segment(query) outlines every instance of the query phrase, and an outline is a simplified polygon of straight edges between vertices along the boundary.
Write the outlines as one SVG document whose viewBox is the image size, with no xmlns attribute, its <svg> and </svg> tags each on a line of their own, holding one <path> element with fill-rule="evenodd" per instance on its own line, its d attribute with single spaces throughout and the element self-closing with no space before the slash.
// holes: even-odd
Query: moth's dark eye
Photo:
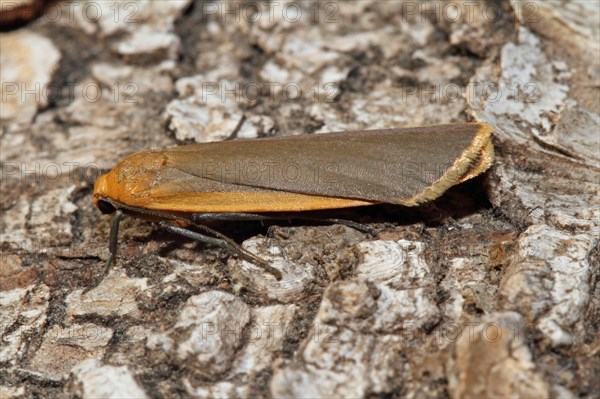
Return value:
<svg viewBox="0 0 600 399">
<path fill-rule="evenodd" d="M 115 212 L 116 210 L 114 206 L 108 202 L 103 200 L 98 200 L 97 205 L 98 209 L 104 214 L 111 214 Z"/>
</svg>

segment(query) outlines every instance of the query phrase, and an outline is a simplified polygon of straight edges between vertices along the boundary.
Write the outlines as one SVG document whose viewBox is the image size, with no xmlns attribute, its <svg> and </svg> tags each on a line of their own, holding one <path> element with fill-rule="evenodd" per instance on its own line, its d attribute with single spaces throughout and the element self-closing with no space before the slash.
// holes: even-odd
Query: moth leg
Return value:
<svg viewBox="0 0 600 399">
<path fill-rule="evenodd" d="M 94 278 L 90 284 L 83 290 L 83 295 L 89 291 L 94 288 L 105 278 L 109 271 L 111 266 L 114 262 L 116 258 L 117 253 L 118 239 L 118 233 L 121 220 L 123 216 L 123 212 L 121 210 L 117 210 L 113 219 L 111 226 L 109 242 L 109 250 L 110 254 L 108 259 L 104 267 L 102 272 Z"/>
<path fill-rule="evenodd" d="M 275 220 L 278 219 L 271 216 L 258 214 L 246 213 L 195 213 L 191 215 L 194 222 L 213 221 L 256 221 Z"/>
<path fill-rule="evenodd" d="M 322 219 L 325 221 L 334 224 L 339 224 L 347 226 L 361 232 L 372 235 L 375 235 L 375 231 L 368 226 L 364 224 L 356 222 L 350 220 L 333 218 L 328 218 L 326 219 Z"/>
<path fill-rule="evenodd" d="M 196 213 L 192 215 L 192 221 L 197 222 L 212 220 L 221 221 L 263 221 L 286 220 L 294 219 L 299 220 L 303 220 L 315 222 L 325 222 L 333 224 L 342 224 L 364 233 L 374 235 L 374 231 L 369 227 L 363 224 L 349 220 L 334 218 L 313 218 L 291 213 L 288 214 L 284 213 L 283 214 L 267 215 L 247 213 Z"/>
<path fill-rule="evenodd" d="M 291 214 L 283 214 L 279 217 L 269 217 L 269 220 L 282 219 L 287 219 L 304 220 L 306 221 L 336 224 L 339 224 L 347 226 L 356 230 L 367 234 L 374 235 L 375 233 L 373 229 L 366 225 L 360 223 L 345 219 L 333 218 L 323 218 L 313 217 Z"/>
<path fill-rule="evenodd" d="M 245 260 L 254 264 L 262 268 L 266 271 L 274 276 L 277 280 L 281 280 L 282 276 L 281 272 L 271 266 L 266 262 L 247 251 L 235 243 L 228 239 L 210 237 L 200 233 L 172 225 L 161 221 L 160 226 L 171 233 L 178 234 L 191 239 L 208 244 L 217 246 L 231 253 L 235 253 Z M 204 226 L 206 230 L 210 231 L 212 230 Z"/>
<path fill-rule="evenodd" d="M 238 122 L 238 123 L 234 129 L 231 133 L 226 139 L 227 140 L 231 140 L 237 138 L 237 136 L 243 125 L 246 119 L 246 117 L 244 113 Z"/>
</svg>

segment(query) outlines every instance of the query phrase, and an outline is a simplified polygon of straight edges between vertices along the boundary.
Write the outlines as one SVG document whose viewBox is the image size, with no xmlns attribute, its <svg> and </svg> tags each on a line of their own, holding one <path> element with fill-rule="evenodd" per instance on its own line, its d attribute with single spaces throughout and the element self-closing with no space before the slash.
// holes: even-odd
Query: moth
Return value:
<svg viewBox="0 0 600 399">
<path fill-rule="evenodd" d="M 167 231 L 222 248 L 262 267 L 280 280 L 281 273 L 222 234 L 202 224 L 207 220 L 273 220 L 281 213 L 301 215 L 303 211 L 336 209 L 385 203 L 412 206 L 436 199 L 448 189 L 486 171 L 492 163 L 494 154 L 491 138 L 493 127 L 484 123 L 462 123 L 421 127 L 354 131 L 191 144 L 162 150 L 136 153 L 126 158 L 108 173 L 100 176 L 94 185 L 93 202 L 105 214 L 115 213 L 110 235 L 110 255 L 104 272 L 115 259 L 119 224 L 123 214 L 159 223 Z M 333 223 L 342 222 L 360 229 L 360 224 L 328 218 Z"/>
</svg>

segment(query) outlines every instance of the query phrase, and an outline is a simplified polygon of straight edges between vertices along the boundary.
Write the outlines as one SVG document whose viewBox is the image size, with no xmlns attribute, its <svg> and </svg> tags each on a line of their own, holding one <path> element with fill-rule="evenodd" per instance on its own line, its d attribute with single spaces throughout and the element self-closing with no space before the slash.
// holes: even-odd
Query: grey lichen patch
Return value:
<svg viewBox="0 0 600 399">
<path fill-rule="evenodd" d="M 156 31 L 142 28 L 133 32 L 131 36 L 126 40 L 119 43 L 116 48 L 117 53 L 132 62 L 140 62 L 143 57 L 155 57 L 162 60 L 166 58 L 171 60 L 176 59 L 179 53 L 180 43 L 179 37 L 172 33 Z"/>
<path fill-rule="evenodd" d="M 59 380 L 66 379 L 71 369 L 78 363 L 88 358 L 99 359 L 106 353 L 107 345 L 113 334 L 113 329 L 90 323 L 74 324 L 63 327 L 55 325 L 46 332 L 42 343 L 26 368 L 27 371 L 42 378 L 52 380 Z"/>
<path fill-rule="evenodd" d="M 355 282 L 345 282 L 331 285 L 325 293 L 327 300 L 323 302 L 316 317 L 320 322 L 336 325 L 345 325 L 355 330 L 373 333 L 392 333 L 402 331 L 416 331 L 429 328 L 437 322 L 439 316 L 439 312 L 433 298 L 429 297 L 426 291 L 420 288 L 397 290 L 384 285 L 378 286 Z"/>
<path fill-rule="evenodd" d="M 451 395 L 456 398 L 467 397 L 525 397 L 550 398 L 550 392 L 549 385 L 536 367 L 523 335 L 524 321 L 518 313 L 505 312 L 489 314 L 481 323 L 477 323 L 469 334 L 463 334 L 460 340 L 455 344 L 452 355 L 447 366 L 448 385 Z"/>
<path fill-rule="evenodd" d="M 554 130 L 547 139 L 549 143 L 555 147 L 560 148 L 568 154 L 575 157 L 579 160 L 588 164 L 589 166 L 598 168 L 600 165 L 600 147 L 600 136 L 589 133 L 600 131 L 600 115 L 585 108 L 577 106 L 575 103 L 568 103 L 559 116 Z"/>
<path fill-rule="evenodd" d="M 245 327 L 243 335 L 243 345 L 236 353 L 234 362 L 232 363 L 230 371 L 215 382 L 195 383 L 186 378 L 183 382 L 188 394 L 198 398 L 219 396 L 236 397 L 249 397 L 255 389 L 254 385 L 257 378 L 272 367 L 273 363 L 282 349 L 290 330 L 294 328 L 293 319 L 297 310 L 297 305 L 276 305 L 251 308 L 250 323 Z M 211 341 L 205 341 L 204 345 L 210 345 Z"/>
<path fill-rule="evenodd" d="M 464 47 L 481 57 L 493 56 L 499 47 L 503 45 L 510 36 L 514 34 L 514 22 L 512 18 L 514 12 L 507 3 L 463 2 L 465 3 L 450 3 L 442 7 L 437 8 L 439 14 L 445 14 L 446 18 L 440 18 L 440 23 L 449 33 L 449 42 L 460 48 Z"/>
<path fill-rule="evenodd" d="M 3 213 L 4 217 L 0 221 L 2 224 L 2 233 L 0 233 L 0 241 L 4 244 L 17 249 L 28 248 L 33 248 L 32 239 L 28 236 L 26 227 L 31 205 L 24 194 L 15 199 L 11 207 Z"/>
<path fill-rule="evenodd" d="M 177 345 L 175 351 L 178 358 L 186 363 L 190 372 L 198 378 L 213 378 L 218 377 L 227 371 L 231 366 L 236 352 L 242 344 L 243 332 L 250 320 L 250 308 L 242 301 L 233 295 L 217 291 L 211 291 L 189 298 L 179 315 L 179 319 L 173 332 Z"/>
<path fill-rule="evenodd" d="M 31 286 L 7 290 L 3 290 L 0 294 L 0 303 L 2 307 L 2 319 L 0 325 L 0 335 L 2 342 L 0 353 L 0 362 L 8 365 L 12 367 L 16 366 L 18 361 L 26 355 L 29 345 L 28 336 L 39 336 L 45 329 L 47 322 L 47 314 L 49 306 L 50 291 L 47 286 L 42 285 L 38 287 Z"/>
<path fill-rule="evenodd" d="M 597 39 L 599 27 L 598 23 L 599 11 L 592 2 L 564 2 L 535 0 L 530 2 L 512 1 L 516 14 L 520 21 L 542 37 L 547 39 L 549 44 L 545 50 L 561 58 L 568 67 L 573 78 L 570 84 L 570 91 L 580 106 L 596 113 L 600 112 L 600 105 L 597 98 L 597 89 L 600 76 L 598 69 L 600 65 L 600 46 Z"/>
<path fill-rule="evenodd" d="M 444 302 L 442 307 L 444 315 L 453 320 L 461 320 L 464 314 L 464 308 L 469 302 L 479 304 L 484 301 L 477 300 L 477 293 L 483 285 L 486 277 L 486 272 L 479 267 L 474 267 L 471 259 L 463 257 L 451 259 L 448 271 L 440 286 L 448 296 Z"/>
<path fill-rule="evenodd" d="M 522 150 L 515 149 L 514 154 L 507 155 L 505 163 L 497 167 L 493 172 L 497 177 L 491 180 L 492 189 L 490 199 L 494 204 L 502 205 L 502 209 L 513 209 L 507 213 L 514 222 L 525 226 L 532 223 L 547 223 L 555 228 L 573 231 L 588 232 L 592 233 L 598 229 L 598 189 L 594 176 L 596 172 L 592 169 L 572 161 L 567 160 L 552 163 L 552 157 L 533 152 L 524 163 L 522 159 Z M 574 186 L 573 182 L 579 183 Z M 547 178 L 551 175 L 552 179 Z"/>
<path fill-rule="evenodd" d="M 210 284 L 215 278 L 215 271 L 213 266 L 209 265 L 199 265 L 193 262 L 188 262 L 172 258 L 167 260 L 168 264 L 172 267 L 172 273 L 164 277 L 162 281 L 165 286 L 165 290 L 173 291 L 177 291 L 177 279 L 180 278 L 195 287 Z"/>
<path fill-rule="evenodd" d="M 425 246 L 423 242 L 418 242 L 406 240 L 396 241 L 375 241 L 359 243 L 358 248 L 363 257 L 361 261 L 356 267 L 357 277 L 361 280 L 377 283 L 383 283 L 397 289 L 403 289 L 416 288 L 433 284 L 433 275 L 424 257 Z"/>
<path fill-rule="evenodd" d="M 380 307 L 385 307 L 385 303 L 379 301 L 382 295 L 377 288 L 368 283 L 349 282 L 332 284 L 326 292 L 310 333 L 299 350 L 299 360 L 284 365 L 275 372 L 270 386 L 271 394 L 276 397 L 288 396 L 301 397 L 362 397 L 372 393 L 386 392 L 395 387 L 400 381 L 392 379 L 396 374 L 393 364 L 400 360 L 399 355 L 403 342 L 402 336 L 386 335 L 377 335 L 376 313 Z"/>
<path fill-rule="evenodd" d="M 364 256 L 357 266 L 358 279 L 366 282 L 373 283 L 378 291 L 377 308 L 372 314 L 374 318 L 366 321 L 375 332 L 391 333 L 403 330 L 411 330 L 415 331 L 433 326 L 439 320 L 439 311 L 435 299 L 432 294 L 431 288 L 434 284 L 435 277 L 424 258 L 425 245 L 421 242 L 414 242 L 406 240 L 394 241 L 382 241 L 364 242 L 358 245 Z"/>
<path fill-rule="evenodd" d="M 251 308 L 251 321 L 247 329 L 247 341 L 245 345 L 238 355 L 232 367 L 232 373 L 243 376 L 248 383 L 254 377 L 270 367 L 272 365 L 277 352 L 282 350 L 289 328 L 292 328 L 292 322 L 297 311 L 297 305 L 275 305 L 271 306 Z"/>
<path fill-rule="evenodd" d="M 253 103 L 252 95 L 259 96 L 260 86 L 256 84 L 247 87 L 227 77 L 229 73 L 227 69 L 223 70 L 219 67 L 206 73 L 178 79 L 174 85 L 180 97 L 170 102 L 165 111 L 165 117 L 177 140 L 201 142 L 224 140 L 231 135 L 242 118 L 245 114 L 244 109 Z M 252 114 L 247 119 L 235 137 L 242 138 L 253 138 L 270 134 L 274 127 L 274 121 L 266 115 Z"/>
<path fill-rule="evenodd" d="M 183 101 L 175 100 L 170 103 L 166 111 L 170 129 L 174 131 L 177 140 L 200 142 L 218 141 L 226 139 L 234 132 L 236 127 L 243 116 L 241 109 L 234 105 L 228 107 L 227 103 L 211 105 L 201 105 L 192 99 L 187 99 Z M 269 116 L 253 115 L 242 127 L 237 134 L 237 138 L 254 138 L 270 134 L 275 124 Z"/>
<path fill-rule="evenodd" d="M 172 61 L 166 61 L 157 65 L 143 66 L 134 66 L 121 63 L 110 63 L 100 62 L 91 66 L 91 72 L 93 76 L 99 84 L 115 90 L 112 97 L 125 103 L 139 103 L 142 95 L 159 93 L 166 94 L 173 92 L 174 88 L 173 82 L 170 74 L 176 66 Z"/>
<path fill-rule="evenodd" d="M 2 124 L 17 130 L 30 124 L 37 113 L 48 105 L 49 99 L 47 90 L 58 67 L 61 57 L 60 53 L 49 38 L 42 36 L 27 29 L 23 29 L 9 33 L 3 33 L 0 37 L 0 46 L 2 50 L 0 57 L 0 67 L 2 71 L 2 100 L 0 104 L 0 118 Z"/>
<path fill-rule="evenodd" d="M 76 188 L 74 185 L 65 189 L 58 189 L 50 190 L 37 198 L 31 205 L 29 219 L 27 225 L 28 229 L 36 232 L 36 241 L 43 244 L 60 245 L 67 245 L 72 242 L 73 238 L 71 219 L 74 218 L 74 214 L 77 209 L 76 205 L 70 201 Z"/>
<path fill-rule="evenodd" d="M 129 4 L 125 2 L 120 2 L 112 4 L 100 2 L 88 7 L 93 8 L 92 12 L 77 12 L 73 14 L 71 19 L 60 18 L 60 22 L 68 21 L 75 24 L 77 28 L 85 30 L 89 33 L 94 33 L 104 37 L 120 33 L 134 33 L 146 29 L 151 29 L 156 32 L 168 32 L 174 28 L 174 22 L 190 6 L 191 0 L 175 0 L 173 1 L 145 2 L 141 1 Z"/>
<path fill-rule="evenodd" d="M 30 393 L 24 385 L 16 386 L 0 385 L 0 394 L 3 398 L 12 399 L 19 399 L 27 397 Z"/>
<path fill-rule="evenodd" d="M 83 398 L 88 397 L 101 397 L 106 398 L 121 397 L 145 399 L 149 397 L 143 388 L 139 385 L 131 371 L 125 366 L 117 367 L 103 364 L 100 360 L 92 359 L 88 359 L 76 365 L 73 369 L 68 391 L 72 395 Z"/>
<path fill-rule="evenodd" d="M 117 317 L 122 316 L 135 318 L 141 315 L 140 310 L 136 302 L 136 298 L 140 291 L 147 289 L 146 279 L 130 278 L 115 270 L 106 276 L 98 286 L 85 293 L 81 290 L 74 291 L 68 295 L 65 300 L 67 308 L 67 317 L 73 318 L 84 316 Z"/>
<path fill-rule="evenodd" d="M 367 378 L 369 371 L 369 361 L 372 354 L 371 349 L 375 343 L 374 336 L 355 334 L 351 330 L 343 329 L 333 333 L 321 334 L 320 338 L 315 339 L 313 335 L 302 352 L 302 360 L 305 365 L 295 364 L 277 370 L 272 378 L 270 390 L 275 397 L 316 397 L 320 396 L 339 397 L 362 397 L 367 394 L 370 383 Z M 323 339 L 332 341 L 323 343 L 314 341 Z"/>
<path fill-rule="evenodd" d="M 501 292 L 506 303 L 505 308 L 520 311 L 536 324 L 542 332 L 555 346 L 576 344 L 574 333 L 582 331 L 575 324 L 581 320 L 590 300 L 590 287 L 588 283 L 591 272 L 590 255 L 596 241 L 586 234 L 571 234 L 554 230 L 546 225 L 532 225 L 519 239 L 518 258 L 508 269 L 500 286 Z"/>
<path fill-rule="evenodd" d="M 282 273 L 284 277 L 279 281 L 267 271 L 245 260 L 231 259 L 228 266 L 234 273 L 234 277 L 247 289 L 254 293 L 285 303 L 294 302 L 305 296 L 315 279 L 314 266 L 307 263 L 301 264 L 291 261 L 277 244 L 268 239 L 253 238 L 244 242 L 244 248 L 250 251 L 265 254 L 261 256 L 273 267 Z M 266 246 L 266 250 L 257 250 Z"/>
<path fill-rule="evenodd" d="M 519 30 L 517 41 L 505 44 L 501 51 L 501 63 L 498 70 L 485 65 L 472 80 L 472 89 L 468 93 L 468 98 L 479 117 L 501 127 L 497 132 L 496 138 L 519 144 L 525 143 L 532 134 L 542 142 L 551 129 L 553 121 L 560 112 L 567 98 L 568 90 L 568 75 L 562 74 L 553 66 L 542 49 L 540 39 L 528 29 L 524 27 Z"/>
<path fill-rule="evenodd" d="M 310 297 L 320 289 L 320 279 L 336 280 L 354 260 L 351 245 L 359 241 L 363 236 L 360 232 L 344 226 L 335 226 L 331 227 L 302 227 L 298 228 L 274 227 L 271 231 L 271 237 L 254 237 L 244 242 L 244 248 L 268 261 L 270 265 L 282 273 L 283 278 L 279 281 L 267 271 L 249 262 L 239 259 L 231 258 L 228 263 L 237 289 L 247 291 L 249 295 L 256 296 L 262 300 L 269 299 L 282 303 L 293 303 Z"/>
</svg>

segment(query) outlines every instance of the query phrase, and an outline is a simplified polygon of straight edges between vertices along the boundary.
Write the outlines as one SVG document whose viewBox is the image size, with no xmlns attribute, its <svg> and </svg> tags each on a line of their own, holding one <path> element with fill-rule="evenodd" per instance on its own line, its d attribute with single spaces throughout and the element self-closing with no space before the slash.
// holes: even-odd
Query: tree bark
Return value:
<svg viewBox="0 0 600 399">
<path fill-rule="evenodd" d="M 597 397 L 600 393 L 599 177 L 600 163 L 600 7 L 594 1 L 384 1 L 271 3 L 158 0 L 151 2 L 58 2 L 27 26 L 0 34 L 2 86 L 1 302 L 2 397 L 501 397 Z M 107 260 L 110 220 L 91 204 L 94 180 L 130 153 L 188 143 L 227 139 L 243 116 L 247 118 L 236 137 L 246 138 L 477 121 L 494 125 L 495 164 L 485 175 L 455 187 L 438 200 L 413 208 L 385 205 L 335 212 L 335 216 L 359 221 L 376 230 L 372 236 L 342 225 L 292 223 L 215 223 L 215 227 L 285 272 L 281 281 L 253 265 L 219 250 L 178 238 L 145 221 L 128 218 L 122 224 L 117 261 L 98 286 L 84 292 Z"/>
</svg>

